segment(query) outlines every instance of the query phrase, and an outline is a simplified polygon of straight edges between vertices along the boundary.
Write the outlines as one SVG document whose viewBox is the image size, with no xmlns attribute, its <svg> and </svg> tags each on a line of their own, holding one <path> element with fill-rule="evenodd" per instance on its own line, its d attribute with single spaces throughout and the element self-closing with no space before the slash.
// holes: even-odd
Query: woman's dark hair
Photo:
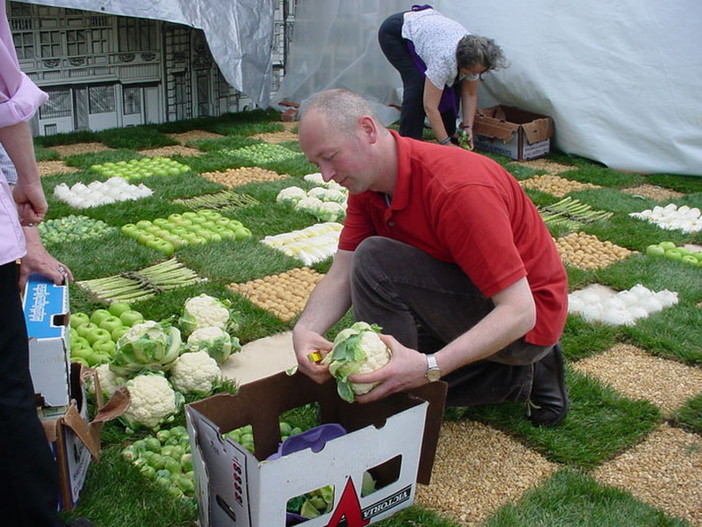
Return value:
<svg viewBox="0 0 702 527">
<path fill-rule="evenodd" d="M 459 69 L 466 68 L 470 69 L 478 67 L 483 67 L 488 71 L 504 68 L 508 66 L 507 62 L 501 49 L 493 39 L 475 35 L 466 35 L 458 43 L 456 52 L 457 64 Z"/>
</svg>

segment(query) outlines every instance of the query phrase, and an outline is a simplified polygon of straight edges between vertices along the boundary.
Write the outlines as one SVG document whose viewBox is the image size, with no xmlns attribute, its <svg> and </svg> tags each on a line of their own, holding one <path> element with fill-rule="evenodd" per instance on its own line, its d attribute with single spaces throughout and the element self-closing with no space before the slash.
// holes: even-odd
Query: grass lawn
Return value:
<svg viewBox="0 0 702 527">
<path fill-rule="evenodd" d="M 279 191 L 294 185 L 310 191 L 315 185 L 302 177 L 318 170 L 304 159 L 295 141 L 265 146 L 251 135 L 284 131 L 276 112 L 255 111 L 221 117 L 139 127 L 36 138 L 38 161 L 62 161 L 76 171 L 44 176 L 43 183 L 50 206 L 49 221 L 78 215 L 114 228 L 90 238 L 93 224 L 68 242 L 60 236 L 46 245 L 53 255 L 71 267 L 77 282 L 70 285 L 71 311 L 89 313 L 107 307 L 117 280 L 89 282 L 110 277 L 137 280 L 127 287 L 131 307 L 151 321 L 180 315 L 185 300 L 202 292 L 227 301 L 237 313 L 240 326 L 231 332 L 243 344 L 293 328 L 294 318 L 283 319 L 228 287 L 304 267 L 303 261 L 260 242 L 267 237 L 304 229 L 320 221 L 311 214 L 275 202 Z M 636 497 L 636 493 L 602 484 L 592 472 L 643 441 L 664 423 L 699 438 L 702 433 L 702 392 L 696 393 L 668 412 L 650 401 L 634 397 L 573 367 L 579 363 L 599 356 L 617 344 L 633 345 L 648 355 L 700 372 L 702 361 L 702 265 L 647 254 L 647 247 L 667 240 L 678 247 L 702 245 L 702 233 L 667 229 L 630 215 L 662 205 L 682 210 L 702 208 L 702 177 L 620 173 L 590 161 L 553 152 L 546 157 L 547 164 L 518 163 L 502 156 L 490 155 L 514 175 L 543 214 L 550 214 L 548 224 L 556 240 L 578 234 L 576 246 L 562 251 L 573 292 L 595 285 L 622 292 L 641 284 L 653 292 L 668 290 L 677 293 L 677 303 L 628 325 L 612 325 L 573 313 L 569 316 L 562 342 L 568 361 L 568 380 L 573 402 L 571 414 L 562 426 L 552 430 L 533 429 L 523 418 L 523 407 L 510 404 L 446 411 L 445 421 L 475 421 L 489 425 L 559 467 L 555 473 L 507 504 L 491 512 L 483 524 L 490 527 L 533 525 L 653 527 L 696 524 Z M 77 509 L 63 514 L 68 518 L 87 516 L 100 527 L 183 527 L 196 525 L 197 505 L 192 499 L 175 497 L 165 487 L 122 458 L 123 449 L 153 432 L 128 432 L 119 421 L 106 423 L 102 437 L 102 460 L 92 464 Z M 143 199 L 76 209 L 54 195 L 57 186 L 108 180 L 109 173 L 99 172 L 96 165 L 136 166 L 143 150 L 177 145 L 172 135 L 193 130 L 209 132 L 208 138 L 189 140 L 186 146 L 199 150 L 199 156 L 173 155 L 173 159 L 190 168 L 181 174 L 147 176 L 129 183 L 146 185 L 153 194 Z M 216 205 L 221 222 L 238 222 L 247 230 L 158 249 L 122 232 L 125 225 L 157 225 L 170 217 L 197 214 L 202 195 Z M 455 527 L 466 523 L 433 508 L 416 504 L 377 525 L 389 526 Z M 144 270 L 173 257 L 198 278 L 192 282 L 166 276 L 144 282 Z M 57 146 L 100 142 L 109 149 L 59 156 Z M 309 424 L 308 407 L 288 416 L 293 424 Z M 321 275 L 330 267 L 330 257 L 307 265 Z M 87 284 L 114 288 L 100 297 Z M 186 423 L 182 412 L 166 428 Z M 552 214 L 567 197 L 572 207 Z M 347 316 L 329 335 L 350 322 Z M 673 196 L 662 199 L 650 189 Z M 560 167 L 557 174 L 548 173 L 553 166 Z"/>
</svg>

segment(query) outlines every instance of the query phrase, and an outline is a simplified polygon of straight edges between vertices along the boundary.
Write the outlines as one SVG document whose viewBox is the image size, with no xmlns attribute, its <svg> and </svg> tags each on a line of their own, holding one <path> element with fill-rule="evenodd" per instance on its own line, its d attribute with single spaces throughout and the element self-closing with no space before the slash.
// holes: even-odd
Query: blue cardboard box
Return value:
<svg viewBox="0 0 702 527">
<path fill-rule="evenodd" d="M 47 277 L 34 273 L 28 279 L 24 292 L 23 305 L 29 340 L 29 354 L 30 370 L 36 395 L 42 396 L 44 407 L 67 407 L 70 402 L 70 362 L 68 321 L 69 317 L 69 298 L 67 285 L 56 285 Z"/>
</svg>

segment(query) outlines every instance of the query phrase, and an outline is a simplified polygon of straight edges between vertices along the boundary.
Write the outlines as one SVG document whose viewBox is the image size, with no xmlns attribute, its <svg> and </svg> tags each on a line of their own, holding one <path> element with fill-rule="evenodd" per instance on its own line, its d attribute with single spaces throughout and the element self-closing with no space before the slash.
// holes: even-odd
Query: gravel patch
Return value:
<svg viewBox="0 0 702 527">
<path fill-rule="evenodd" d="M 664 424 L 641 443 L 612 461 L 602 465 L 593 472 L 593 476 L 601 483 L 621 488 L 631 493 L 638 498 L 673 515 L 684 518 L 694 525 L 702 526 L 702 437 Z"/>
<path fill-rule="evenodd" d="M 304 267 L 290 270 L 280 274 L 266 277 L 241 284 L 235 283 L 231 284 L 227 287 L 234 292 L 241 294 L 254 304 L 270 312 L 285 322 L 292 320 L 302 311 L 313 289 L 324 276 L 311 268 Z"/>
<path fill-rule="evenodd" d="M 583 183 L 566 179 L 555 175 L 537 175 L 519 182 L 522 187 L 530 189 L 537 190 L 548 193 L 557 197 L 564 197 L 570 192 L 580 190 L 601 188 L 600 186 L 588 183 Z"/>
<path fill-rule="evenodd" d="M 671 199 L 675 199 L 683 196 L 684 194 L 676 191 L 649 184 L 644 184 L 639 186 L 622 189 L 622 192 L 635 196 L 639 196 L 659 201 L 663 201 Z"/>
<path fill-rule="evenodd" d="M 141 150 L 138 152 L 141 154 L 148 157 L 167 157 L 177 155 L 185 157 L 202 155 L 202 152 L 196 149 L 180 145 L 176 145 L 172 146 L 168 146 L 151 149 Z"/>
<path fill-rule="evenodd" d="M 283 131 L 281 132 L 274 132 L 258 134 L 250 136 L 255 139 L 259 139 L 269 143 L 276 144 L 286 142 L 297 141 L 299 136 L 295 133 L 288 131 Z"/>
<path fill-rule="evenodd" d="M 543 170 L 549 175 L 555 175 L 567 171 L 575 169 L 575 167 L 558 163 L 544 159 L 534 159 L 534 160 L 515 162 L 513 164 L 537 170 Z"/>
<path fill-rule="evenodd" d="M 78 168 L 69 166 L 62 161 L 42 161 L 37 163 L 41 177 L 49 176 L 59 174 L 65 174 L 75 172 L 79 170 Z"/>
<path fill-rule="evenodd" d="M 201 130 L 191 130 L 183 133 L 179 133 L 167 134 L 168 136 L 182 144 L 192 141 L 207 139 L 218 139 L 224 137 L 223 135 L 207 131 Z"/>
<path fill-rule="evenodd" d="M 465 526 L 478 526 L 500 507 L 519 499 L 524 491 L 539 484 L 558 469 L 558 465 L 549 462 L 541 456 L 499 431 L 480 423 L 469 421 L 443 423 L 430 485 L 418 485 L 415 500 L 418 504 L 455 519 Z"/>
<path fill-rule="evenodd" d="M 281 175 L 273 171 L 256 167 L 238 167 L 240 168 L 230 169 L 225 171 L 201 173 L 200 176 L 213 181 L 232 187 L 244 185 L 248 183 L 255 182 L 276 181 L 290 176 Z"/>
<path fill-rule="evenodd" d="M 686 400 L 702 392 L 702 368 L 690 367 L 681 363 L 659 357 L 655 357 L 634 346 L 625 344 L 617 344 L 607 351 L 571 364 L 574 370 L 597 378 L 610 385 L 620 393 L 632 399 L 646 399 L 662 409 L 664 413 L 669 414 L 683 405 Z"/>
<path fill-rule="evenodd" d="M 80 143 L 65 145 L 58 145 L 47 149 L 57 152 L 61 157 L 90 153 L 95 153 L 107 150 L 114 150 L 101 143 L 97 142 L 93 142 L 89 143 Z"/>
</svg>

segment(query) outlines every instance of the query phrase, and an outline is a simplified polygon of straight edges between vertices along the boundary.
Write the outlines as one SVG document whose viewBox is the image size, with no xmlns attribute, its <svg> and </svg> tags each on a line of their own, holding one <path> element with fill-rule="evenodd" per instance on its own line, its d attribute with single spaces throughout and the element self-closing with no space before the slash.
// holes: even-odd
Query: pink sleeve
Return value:
<svg viewBox="0 0 702 527">
<path fill-rule="evenodd" d="M 0 127 L 4 127 L 30 120 L 40 105 L 48 99 L 48 95 L 37 87 L 20 69 L 17 59 L 11 34 L 3 4 L 2 13 L 2 20 L 0 20 Z"/>
</svg>

